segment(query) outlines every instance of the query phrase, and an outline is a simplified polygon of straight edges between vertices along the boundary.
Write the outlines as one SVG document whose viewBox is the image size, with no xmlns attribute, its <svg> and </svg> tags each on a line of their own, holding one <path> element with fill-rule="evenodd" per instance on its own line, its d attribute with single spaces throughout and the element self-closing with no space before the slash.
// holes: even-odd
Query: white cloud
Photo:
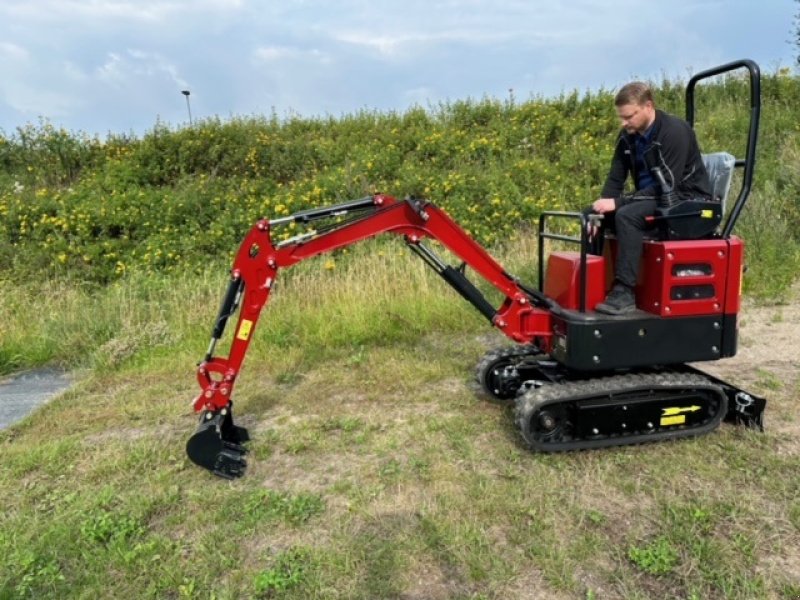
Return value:
<svg viewBox="0 0 800 600">
<path fill-rule="evenodd" d="M 331 61 L 331 56 L 327 53 L 314 48 L 306 50 L 301 48 L 286 46 L 276 46 L 264 46 L 256 48 L 253 52 L 253 58 L 256 63 L 271 63 L 290 60 L 309 60 L 323 64 L 329 64 Z"/>
<path fill-rule="evenodd" d="M 424 104 L 436 95 L 435 91 L 429 87 L 423 86 L 411 89 L 408 89 L 403 92 L 403 96 L 409 105 L 413 105 L 420 104 Z"/>
<path fill-rule="evenodd" d="M 332 38 L 337 41 L 358 46 L 363 46 L 372 49 L 385 56 L 396 57 L 422 46 L 441 45 L 452 43 L 464 43 L 472 45 L 482 45 L 500 42 L 513 39 L 514 33 L 494 32 L 447 31 L 428 33 L 405 33 L 376 35 L 370 32 L 343 31 L 332 34 Z"/>
<path fill-rule="evenodd" d="M 48 118 L 62 117 L 68 115 L 75 109 L 80 107 L 81 103 L 72 94 L 40 87 L 34 87 L 24 84 L 20 84 L 3 89 L 4 100 L 9 106 L 29 119 L 44 116 Z"/>
<path fill-rule="evenodd" d="M 149 76 L 164 74 L 178 86 L 183 88 L 188 87 L 188 83 L 184 78 L 180 76 L 176 65 L 157 53 L 149 52 L 138 50 L 128 50 L 129 54 L 134 60 L 138 61 L 137 66 L 134 70 L 138 74 L 143 74 Z"/>
<path fill-rule="evenodd" d="M 135 49 L 128 49 L 123 56 L 113 52 L 108 54 L 105 63 L 96 69 L 95 73 L 98 80 L 119 88 L 131 86 L 136 80 L 147 79 L 166 79 L 172 82 L 178 88 L 188 88 L 188 82 L 179 75 L 177 66 L 158 54 Z"/>
<path fill-rule="evenodd" d="M 51 22 L 67 19 L 110 20 L 132 22 L 161 22 L 177 14 L 213 12 L 240 10 L 243 6 L 243 0 L 139 0 L 135 1 L 115 0 L 5 0 L 0 7 L 0 15 L 4 14 L 11 18 L 28 20 L 38 22 L 44 21 Z"/>
<path fill-rule="evenodd" d="M 117 54 L 112 52 L 108 54 L 105 63 L 96 70 L 99 79 L 113 84 L 118 83 L 123 80 L 121 69 L 122 58 Z"/>
<path fill-rule="evenodd" d="M 636 0 L 574 0 L 570 2 L 508 1 L 499 6 L 495 0 L 456 0 L 433 2 L 425 0 L 411 0 L 403 5 L 380 3 L 366 5 L 363 12 L 354 10 L 355 0 L 348 3 L 353 10 L 340 11 L 347 16 L 334 19 L 334 24 L 320 31 L 336 42 L 366 48 L 387 59 L 416 59 L 430 51 L 445 48 L 497 48 L 503 46 L 509 51 L 528 52 L 534 50 L 567 49 L 571 47 L 597 47 L 604 44 L 615 45 L 630 43 L 641 36 L 642 23 L 662 16 L 660 10 Z M 679 6 L 672 9 L 677 14 L 692 8 L 682 10 Z M 636 14 L 636 18 L 625 17 Z"/>
<path fill-rule="evenodd" d="M 8 42 L 0 42 L 0 57 L 5 60 L 22 61 L 28 59 L 30 55 L 28 50 L 16 44 Z"/>
<path fill-rule="evenodd" d="M 365 108 L 401 110 L 411 104 L 425 104 L 446 98 L 505 96 L 512 87 L 520 100 L 531 94 L 551 95 L 563 90 L 618 86 L 630 77 L 686 76 L 687 66 L 697 69 L 745 56 L 760 60 L 764 69 L 775 61 L 789 62 L 794 49 L 787 42 L 795 0 L 755 3 L 744 0 L 677 0 L 649 2 L 638 0 L 502 0 L 344 0 L 334 3 L 313 0 L 0 0 L 0 128 L 11 129 L 34 113 L 55 118 L 68 127 L 100 131 L 149 129 L 157 116 L 167 122 L 185 122 L 187 106 L 179 90 L 190 88 L 193 116 L 297 111 L 301 114 L 339 114 Z"/>
</svg>

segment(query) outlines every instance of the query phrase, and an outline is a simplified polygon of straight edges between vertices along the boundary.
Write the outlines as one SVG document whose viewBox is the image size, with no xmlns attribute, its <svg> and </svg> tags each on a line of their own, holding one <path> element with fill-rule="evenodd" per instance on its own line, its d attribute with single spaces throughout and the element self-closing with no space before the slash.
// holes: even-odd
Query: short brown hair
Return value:
<svg viewBox="0 0 800 600">
<path fill-rule="evenodd" d="M 652 92 L 650 87 L 647 83 L 636 81 L 624 85 L 618 92 L 615 97 L 615 106 L 621 106 L 629 104 L 635 104 L 640 106 L 649 101 L 655 104 Z"/>
</svg>

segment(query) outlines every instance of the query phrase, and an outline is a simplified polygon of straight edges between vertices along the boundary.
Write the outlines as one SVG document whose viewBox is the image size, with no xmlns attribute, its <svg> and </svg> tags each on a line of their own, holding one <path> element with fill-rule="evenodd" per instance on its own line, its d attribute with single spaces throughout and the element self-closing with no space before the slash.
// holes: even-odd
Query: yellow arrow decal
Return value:
<svg viewBox="0 0 800 600">
<path fill-rule="evenodd" d="M 693 406 L 683 407 L 675 407 L 663 408 L 662 416 L 669 416 L 701 410 L 701 406 L 694 405 Z"/>
</svg>

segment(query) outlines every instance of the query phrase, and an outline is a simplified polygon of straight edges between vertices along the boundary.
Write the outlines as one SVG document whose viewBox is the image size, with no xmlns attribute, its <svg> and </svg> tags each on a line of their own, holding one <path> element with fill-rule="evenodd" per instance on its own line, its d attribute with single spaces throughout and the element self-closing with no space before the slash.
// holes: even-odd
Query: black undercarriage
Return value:
<svg viewBox="0 0 800 600">
<path fill-rule="evenodd" d="M 495 398 L 515 402 L 515 420 L 527 445 L 533 450 L 551 452 L 618 446 L 700 435 L 713 430 L 724 420 L 762 429 L 765 400 L 685 364 L 587 372 L 568 368 L 534 346 L 518 346 L 489 351 L 478 365 L 477 377 L 485 391 Z"/>
</svg>

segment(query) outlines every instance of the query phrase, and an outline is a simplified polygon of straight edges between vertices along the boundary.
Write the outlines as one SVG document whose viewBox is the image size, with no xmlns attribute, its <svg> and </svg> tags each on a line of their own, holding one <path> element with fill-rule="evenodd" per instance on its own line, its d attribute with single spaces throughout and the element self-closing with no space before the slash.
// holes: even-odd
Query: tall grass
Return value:
<svg viewBox="0 0 800 600">
<path fill-rule="evenodd" d="M 174 360 L 185 365 L 201 357 L 210 337 L 211 327 L 227 282 L 227 267 L 219 261 L 200 274 L 134 274 L 101 288 L 76 282 L 46 280 L 14 285 L 14 293 L 0 294 L 0 374 L 47 362 L 106 371 L 137 360 L 138 355 Z M 314 361 L 337 349 L 412 343 L 428 333 L 466 332 L 481 328 L 485 321 L 398 240 L 382 239 L 365 242 L 333 257 L 320 257 L 279 272 L 277 282 L 257 328 L 252 355 L 293 356 L 292 348 L 302 348 L 304 361 Z M 533 282 L 535 259 L 533 238 L 519 238 L 500 250 L 506 268 Z M 489 295 L 492 291 L 477 279 Z"/>
</svg>

